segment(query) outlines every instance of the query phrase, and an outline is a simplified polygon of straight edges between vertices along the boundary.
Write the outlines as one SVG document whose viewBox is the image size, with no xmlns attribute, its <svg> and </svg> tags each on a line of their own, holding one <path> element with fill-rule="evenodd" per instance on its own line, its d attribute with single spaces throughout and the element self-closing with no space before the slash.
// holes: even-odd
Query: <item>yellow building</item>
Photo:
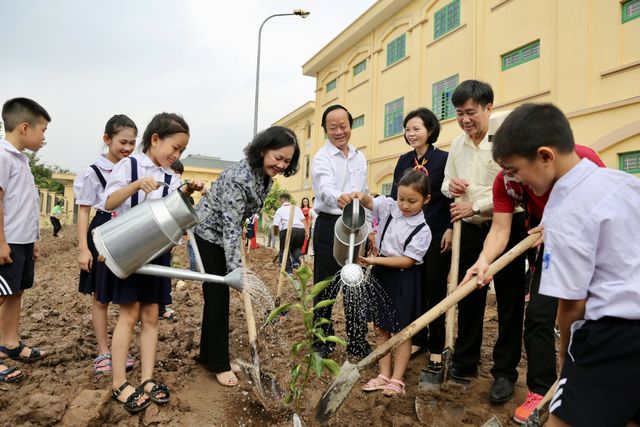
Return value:
<svg viewBox="0 0 640 427">
<path fill-rule="evenodd" d="M 277 123 L 299 126 L 305 120 L 319 125 L 312 127 L 311 150 L 304 154 L 314 154 L 325 141 L 320 121 L 323 110 L 336 102 L 347 107 L 355 118 L 351 143 L 364 153 L 369 163 L 369 187 L 372 192 L 388 193 L 397 156 L 409 150 L 403 138 L 402 119 L 410 110 L 424 106 L 430 108 L 441 119 L 442 129 L 437 145 L 446 149 L 454 137 L 461 133 L 449 98 L 457 85 L 467 79 L 479 79 L 491 84 L 495 93 L 494 111 L 508 111 L 525 102 L 552 102 L 560 107 L 569 118 L 578 143 L 594 148 L 609 167 L 640 174 L 640 32 L 640 0 L 609 1 L 595 0 L 379 0 L 303 65 L 303 75 L 316 77 L 315 110 L 312 118 L 299 114 L 300 107 Z M 299 192 L 302 176 L 282 181 L 292 193 Z"/>
</svg>

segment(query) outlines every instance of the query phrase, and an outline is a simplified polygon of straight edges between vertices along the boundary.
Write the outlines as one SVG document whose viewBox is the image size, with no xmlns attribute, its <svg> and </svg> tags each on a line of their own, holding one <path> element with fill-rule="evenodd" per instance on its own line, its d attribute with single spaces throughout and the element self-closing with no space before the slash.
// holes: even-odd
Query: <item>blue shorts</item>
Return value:
<svg viewBox="0 0 640 427">
<path fill-rule="evenodd" d="M 34 252 L 34 243 L 24 244 L 10 244 L 11 253 L 10 256 L 13 262 L 9 264 L 0 265 L 0 296 L 6 296 L 16 294 L 25 289 L 32 288 L 34 281 L 34 262 L 33 258 Z"/>
</svg>

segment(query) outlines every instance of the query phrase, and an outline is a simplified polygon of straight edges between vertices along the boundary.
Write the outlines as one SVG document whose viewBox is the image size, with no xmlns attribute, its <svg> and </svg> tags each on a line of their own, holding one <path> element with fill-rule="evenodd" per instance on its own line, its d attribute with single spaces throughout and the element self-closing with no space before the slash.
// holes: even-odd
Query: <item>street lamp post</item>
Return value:
<svg viewBox="0 0 640 427">
<path fill-rule="evenodd" d="M 262 29 L 266 22 L 270 19 L 274 17 L 283 16 L 299 16 L 302 18 L 306 18 L 311 12 L 300 9 L 295 9 L 292 13 L 276 14 L 270 16 L 265 19 L 262 23 L 259 29 L 258 40 L 257 60 L 256 75 L 255 94 L 254 117 L 254 124 L 253 133 L 254 137 L 257 133 L 258 117 L 259 89 L 260 61 L 261 47 L 261 35 Z"/>
</svg>

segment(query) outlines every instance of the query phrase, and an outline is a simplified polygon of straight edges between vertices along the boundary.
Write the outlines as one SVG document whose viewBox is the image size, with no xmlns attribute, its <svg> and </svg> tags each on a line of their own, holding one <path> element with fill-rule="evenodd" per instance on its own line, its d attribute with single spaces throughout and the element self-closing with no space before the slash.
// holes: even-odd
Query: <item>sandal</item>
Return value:
<svg viewBox="0 0 640 427">
<path fill-rule="evenodd" d="M 362 387 L 362 390 L 366 392 L 380 390 L 384 389 L 385 387 L 388 383 L 390 379 L 387 377 L 381 374 L 380 373 L 377 377 L 370 380 Z M 383 383 L 377 379 L 381 379 L 385 382 Z"/>
<path fill-rule="evenodd" d="M 384 387 L 383 392 L 384 397 L 391 397 L 398 396 L 405 393 L 405 385 L 402 381 L 398 380 L 392 378 Z"/>
<path fill-rule="evenodd" d="M 156 381 L 152 379 L 148 379 L 141 384 L 138 388 L 138 390 L 142 390 L 143 392 L 148 394 L 149 398 L 156 404 L 165 404 L 169 402 L 170 398 L 170 393 L 169 388 L 165 385 L 156 383 Z M 149 384 L 154 384 L 150 391 L 145 390 L 145 387 Z M 158 397 L 159 394 L 165 394 L 161 397 Z"/>
<path fill-rule="evenodd" d="M 148 407 L 151 403 L 151 401 L 144 391 L 140 389 L 136 389 L 127 397 L 126 401 L 122 401 L 118 398 L 127 387 L 132 385 L 126 380 L 122 385 L 115 390 L 112 391 L 112 398 L 118 402 L 123 404 L 124 407 L 129 413 L 134 414 L 140 412 Z M 147 397 L 148 398 L 141 403 L 137 402 L 143 397 Z"/>
<path fill-rule="evenodd" d="M 238 380 L 234 372 L 232 371 L 225 371 L 227 372 L 216 373 L 216 378 L 220 385 L 228 387 L 238 386 Z"/>
<path fill-rule="evenodd" d="M 164 311 L 162 311 L 159 315 L 159 319 L 162 320 L 172 321 L 176 321 L 176 315 L 174 310 L 168 307 L 165 307 Z"/>
<path fill-rule="evenodd" d="M 43 359 L 46 355 L 46 353 L 42 352 L 38 349 L 34 347 L 31 347 L 29 356 L 21 356 L 22 350 L 27 347 L 24 343 L 20 342 L 18 346 L 14 348 L 9 348 L 5 346 L 0 346 L 0 352 L 2 352 L 8 357 L 14 360 L 25 363 L 32 363 Z"/>
<path fill-rule="evenodd" d="M 94 359 L 93 364 L 94 374 L 99 375 L 107 373 L 112 372 L 112 365 L 111 354 L 107 353 L 99 355 Z"/>
<path fill-rule="evenodd" d="M 20 381 L 24 376 L 23 372 L 14 367 L 8 367 L 0 372 L 0 383 L 14 383 Z M 17 372 L 19 374 L 9 377 L 13 372 Z M 0 359 L 0 365 L 4 365 L 4 361 Z"/>
</svg>

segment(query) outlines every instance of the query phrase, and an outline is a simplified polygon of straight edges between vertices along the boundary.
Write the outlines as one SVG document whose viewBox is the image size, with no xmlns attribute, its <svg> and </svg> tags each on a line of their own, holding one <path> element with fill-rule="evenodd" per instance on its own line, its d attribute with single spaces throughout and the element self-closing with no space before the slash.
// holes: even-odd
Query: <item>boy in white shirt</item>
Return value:
<svg viewBox="0 0 640 427">
<path fill-rule="evenodd" d="M 292 226 L 289 249 L 290 255 L 287 260 L 286 272 L 292 273 L 292 268 L 297 268 L 300 263 L 300 259 L 302 255 L 302 247 L 304 243 L 304 239 L 309 237 L 309 224 L 306 223 L 302 210 L 298 207 L 294 207 L 293 224 L 289 224 L 289 219 L 291 206 L 290 201 L 290 195 L 287 193 L 282 193 L 279 198 L 281 205 L 275 213 L 272 226 L 275 234 L 279 234 L 280 247 L 279 256 L 279 260 L 281 264 L 284 254 L 284 247 L 286 238 L 286 234 L 288 227 Z"/>
<path fill-rule="evenodd" d="M 559 384 L 550 405 L 549 426 L 613 426 L 638 425 L 640 421 L 640 299 L 640 217 L 637 210 L 640 205 L 640 180 L 623 172 L 599 167 L 587 160 L 578 157 L 569 123 L 560 110 L 551 104 L 524 104 L 509 115 L 495 135 L 493 155 L 503 166 L 536 194 L 543 194 L 552 188 L 542 219 L 545 243 L 543 259 L 540 293 L 559 298 L 558 317 L 561 332 L 559 357 L 561 369 Z"/>
<path fill-rule="evenodd" d="M 35 348 L 24 345 L 19 338 L 19 329 L 22 291 L 33 286 L 34 276 L 34 260 L 37 255 L 36 242 L 39 237 L 39 196 L 29 165 L 28 158 L 23 152 L 25 148 L 35 152 L 43 146 L 47 127 L 51 119 L 46 110 L 34 101 L 26 98 L 16 98 L 8 101 L 3 105 L 2 116 L 6 131 L 5 139 L 0 139 L 0 209 L 0 359 L 8 358 L 29 363 L 42 359 L 46 353 Z M 14 382 L 21 378 L 24 373 L 0 364 L 0 382 Z"/>
</svg>

